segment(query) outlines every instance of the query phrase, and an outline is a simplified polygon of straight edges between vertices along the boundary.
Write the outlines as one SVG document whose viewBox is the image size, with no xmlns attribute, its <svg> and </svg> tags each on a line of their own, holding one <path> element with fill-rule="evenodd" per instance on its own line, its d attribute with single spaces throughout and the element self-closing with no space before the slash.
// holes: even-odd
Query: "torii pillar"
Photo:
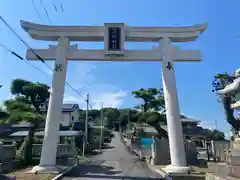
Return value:
<svg viewBox="0 0 240 180">
<path fill-rule="evenodd" d="M 166 112 L 168 131 L 171 162 L 171 165 L 168 165 L 164 170 L 168 172 L 181 173 L 187 173 L 190 169 L 186 164 L 186 159 L 183 136 L 181 120 L 180 119 L 180 111 L 179 107 L 177 91 L 175 75 L 174 68 L 174 49 L 169 38 L 165 37 L 160 40 L 160 42 L 162 53 L 162 79 L 164 95 Z"/>
<path fill-rule="evenodd" d="M 40 164 L 32 169 L 33 172 L 44 171 L 52 172 L 57 171 L 57 172 L 61 170 L 56 166 L 56 160 L 58 140 L 58 133 L 59 129 L 60 119 L 62 119 L 62 108 L 64 93 L 67 65 L 67 61 L 69 41 L 68 37 L 60 37 L 58 41 L 58 45 L 56 53 L 56 58 L 53 75 L 52 85 L 52 89 L 49 102 L 46 121 L 45 126 L 45 131 L 41 153 Z"/>
<path fill-rule="evenodd" d="M 184 42 L 193 41 L 207 28 L 206 24 L 197 25 L 186 27 L 136 27 L 126 26 L 122 23 L 111 23 L 104 26 L 45 26 L 22 21 L 21 25 L 30 35 L 33 39 L 52 41 L 58 41 L 58 46 L 51 46 L 47 49 L 28 49 L 27 54 L 27 59 L 35 60 L 39 60 L 36 54 L 46 60 L 56 60 L 52 84 L 53 89 L 51 94 L 47 116 L 40 164 L 32 169 L 35 171 L 52 171 L 57 170 L 56 165 L 57 141 L 61 110 L 63 99 L 67 60 L 104 61 L 126 61 L 130 62 L 135 61 L 162 61 L 162 74 L 166 111 L 168 128 L 171 162 L 165 169 L 167 172 L 176 173 L 187 173 L 190 169 L 186 164 L 186 159 L 180 115 L 177 93 L 176 82 L 174 70 L 174 62 L 197 62 L 201 61 L 201 52 L 193 50 L 188 51 L 172 46 L 171 42 Z M 77 46 L 69 46 L 69 40 L 74 41 L 104 41 L 104 49 L 96 50 L 86 50 L 78 49 Z M 124 41 L 141 42 L 159 42 L 160 46 L 151 50 L 132 50 L 124 49 Z"/>
</svg>

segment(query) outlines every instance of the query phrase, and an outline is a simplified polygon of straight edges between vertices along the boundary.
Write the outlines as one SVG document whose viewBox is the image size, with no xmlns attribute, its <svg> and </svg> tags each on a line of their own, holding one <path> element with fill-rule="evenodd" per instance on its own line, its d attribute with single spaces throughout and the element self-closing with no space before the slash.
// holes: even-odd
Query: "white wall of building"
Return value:
<svg viewBox="0 0 240 180">
<path fill-rule="evenodd" d="M 74 122 L 78 122 L 79 120 L 79 114 L 78 109 L 76 109 L 72 112 L 62 112 L 62 118 L 60 124 L 63 126 L 69 126 Z"/>
</svg>

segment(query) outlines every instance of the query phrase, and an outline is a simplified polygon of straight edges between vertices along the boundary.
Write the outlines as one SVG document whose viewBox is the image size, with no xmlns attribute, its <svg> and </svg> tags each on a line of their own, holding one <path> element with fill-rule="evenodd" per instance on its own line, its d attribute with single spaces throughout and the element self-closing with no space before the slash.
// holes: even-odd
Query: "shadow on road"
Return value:
<svg viewBox="0 0 240 180">
<path fill-rule="evenodd" d="M 102 154 L 102 152 L 98 150 L 94 150 L 96 151 L 92 151 L 90 155 L 93 156 L 93 155 L 97 155 Z"/>
<path fill-rule="evenodd" d="M 164 179 L 159 177 L 153 176 L 155 177 L 149 177 L 146 173 L 146 177 L 144 177 L 131 176 L 125 174 L 132 171 L 130 170 L 135 166 L 136 166 L 144 171 L 147 167 L 145 163 L 138 160 L 136 161 L 132 162 L 132 166 L 127 169 L 124 170 L 126 171 L 118 171 L 114 170 L 114 167 L 109 166 L 105 166 L 103 165 L 105 161 L 95 161 L 94 164 L 88 163 L 90 164 L 84 164 L 80 165 L 66 175 L 69 178 L 77 178 L 75 177 L 84 178 L 97 179 L 101 180 L 104 179 L 108 179 L 135 180 L 149 180 L 149 179 L 153 180 L 157 180 Z"/>
<path fill-rule="evenodd" d="M 122 172 L 120 171 L 115 171 L 113 167 L 109 166 L 100 165 L 103 163 L 99 163 L 101 164 L 84 164 L 80 165 L 73 170 L 68 174 L 66 175 L 69 177 L 82 177 L 87 176 L 85 175 L 89 173 L 92 174 L 99 174 L 110 175 L 108 176 L 114 175 Z"/>
<path fill-rule="evenodd" d="M 104 144 L 102 147 L 102 149 L 107 149 L 105 150 L 110 149 L 114 149 L 116 147 L 112 146 L 108 145 L 109 144 Z"/>
<path fill-rule="evenodd" d="M 112 179 L 116 180 L 114 179 L 127 180 L 150 180 L 148 179 L 155 180 L 160 180 L 164 178 L 160 178 L 146 177 L 139 177 L 123 176 L 115 176 L 99 175 L 83 175 L 80 177 L 84 178 L 88 178 L 97 179 L 95 180 L 100 179 Z"/>
</svg>

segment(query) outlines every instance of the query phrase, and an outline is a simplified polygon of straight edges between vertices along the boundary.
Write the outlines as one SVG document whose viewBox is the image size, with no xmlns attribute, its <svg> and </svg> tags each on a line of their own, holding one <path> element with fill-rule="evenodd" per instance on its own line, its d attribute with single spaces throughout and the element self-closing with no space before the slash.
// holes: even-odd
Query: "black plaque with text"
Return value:
<svg viewBox="0 0 240 180">
<path fill-rule="evenodd" d="M 108 50 L 111 51 L 121 51 L 121 28 L 119 27 L 109 27 L 108 30 Z"/>
</svg>

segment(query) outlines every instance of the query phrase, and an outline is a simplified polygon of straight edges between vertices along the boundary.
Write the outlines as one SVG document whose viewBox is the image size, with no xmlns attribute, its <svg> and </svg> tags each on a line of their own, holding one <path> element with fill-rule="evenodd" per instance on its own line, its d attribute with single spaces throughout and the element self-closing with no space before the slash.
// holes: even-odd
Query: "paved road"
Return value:
<svg viewBox="0 0 240 180">
<path fill-rule="evenodd" d="M 139 160 L 139 158 L 129 152 L 125 145 L 121 142 L 119 133 L 115 133 L 115 137 L 113 138 L 111 143 L 107 149 L 104 149 L 102 153 L 93 157 L 91 163 L 85 165 L 81 165 L 78 167 L 66 177 L 64 177 L 64 180 L 101 180 L 110 179 L 115 180 L 119 179 L 130 180 L 137 180 L 156 179 L 160 179 L 159 175 L 149 170 L 145 162 Z"/>
</svg>

